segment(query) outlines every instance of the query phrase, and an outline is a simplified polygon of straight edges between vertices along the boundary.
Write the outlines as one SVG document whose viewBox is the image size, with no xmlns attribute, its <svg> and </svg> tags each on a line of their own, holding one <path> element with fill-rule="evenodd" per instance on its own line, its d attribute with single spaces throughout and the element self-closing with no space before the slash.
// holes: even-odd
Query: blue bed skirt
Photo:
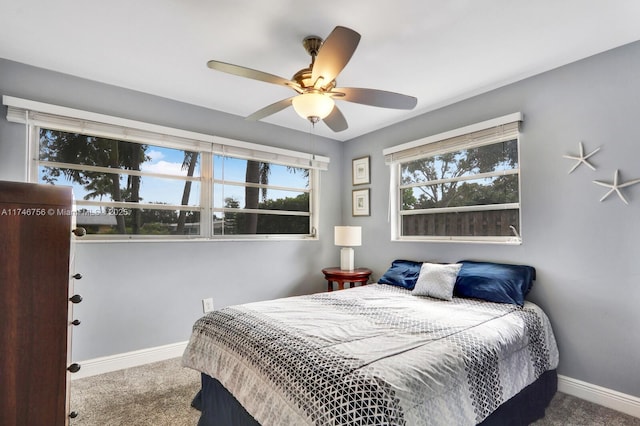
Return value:
<svg viewBox="0 0 640 426">
<path fill-rule="evenodd" d="M 545 372 L 537 381 L 528 386 L 515 396 L 503 404 L 479 425 L 484 426 L 523 426 L 528 425 L 539 419 L 544 417 L 546 408 L 551 401 L 557 390 L 557 378 L 556 369 Z M 201 416 L 197 426 L 261 426 L 224 387 L 220 382 L 202 373 L 202 387 L 192 402 L 192 406 L 201 411 Z"/>
</svg>

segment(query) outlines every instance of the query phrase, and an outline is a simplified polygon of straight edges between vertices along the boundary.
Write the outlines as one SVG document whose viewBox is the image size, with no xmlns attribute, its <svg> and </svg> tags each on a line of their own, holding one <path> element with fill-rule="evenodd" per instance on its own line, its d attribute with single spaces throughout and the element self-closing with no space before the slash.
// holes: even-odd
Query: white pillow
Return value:
<svg viewBox="0 0 640 426">
<path fill-rule="evenodd" d="M 418 296 L 428 296 L 445 300 L 452 300 L 454 287 L 458 273 L 463 264 L 435 264 L 426 262 L 422 264 L 418 279 L 414 288 L 412 294 Z"/>
</svg>

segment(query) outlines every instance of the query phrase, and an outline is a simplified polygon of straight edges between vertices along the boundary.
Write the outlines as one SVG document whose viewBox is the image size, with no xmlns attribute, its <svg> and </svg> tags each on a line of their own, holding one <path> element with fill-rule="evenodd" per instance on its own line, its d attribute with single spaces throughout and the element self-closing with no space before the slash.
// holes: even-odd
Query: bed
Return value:
<svg viewBox="0 0 640 426">
<path fill-rule="evenodd" d="M 378 283 L 339 291 L 306 295 L 228 307 L 205 315 L 194 324 L 191 338 L 183 356 L 183 365 L 202 372 L 202 387 L 193 403 L 202 413 L 199 425 L 421 425 L 528 424 L 542 416 L 557 388 L 558 350 L 548 318 L 538 306 L 523 299 L 521 304 L 492 301 L 464 294 L 464 261 L 452 278 L 456 285 L 448 283 L 444 298 L 417 293 L 424 290 L 423 263 L 417 263 L 412 271 L 393 271 L 395 262 Z M 493 278 L 480 282 L 473 276 L 474 290 L 495 284 Z M 524 298 L 532 284 L 520 284 Z M 440 275 L 428 282 L 443 281 L 441 267 L 436 267 Z M 395 284 L 384 282 L 389 276 Z"/>
</svg>

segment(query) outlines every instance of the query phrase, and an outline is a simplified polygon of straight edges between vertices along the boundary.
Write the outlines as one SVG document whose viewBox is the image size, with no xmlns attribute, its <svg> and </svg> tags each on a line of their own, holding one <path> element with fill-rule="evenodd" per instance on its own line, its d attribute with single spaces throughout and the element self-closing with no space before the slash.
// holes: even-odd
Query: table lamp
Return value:
<svg viewBox="0 0 640 426">
<path fill-rule="evenodd" d="M 343 270 L 354 270 L 354 251 L 352 247 L 361 245 L 361 226 L 335 226 L 334 231 L 334 242 L 336 246 L 342 246 L 341 253 L 341 259 L 340 268 Z"/>
</svg>

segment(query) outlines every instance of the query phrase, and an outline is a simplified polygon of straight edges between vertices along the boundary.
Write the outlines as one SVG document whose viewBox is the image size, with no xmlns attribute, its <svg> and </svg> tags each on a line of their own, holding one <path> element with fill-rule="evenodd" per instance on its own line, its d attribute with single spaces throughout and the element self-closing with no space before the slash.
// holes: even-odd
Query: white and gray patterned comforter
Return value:
<svg viewBox="0 0 640 426">
<path fill-rule="evenodd" d="M 280 299 L 231 307 L 207 314 L 195 323 L 190 341 L 183 357 L 183 364 L 218 379 L 261 425 L 347 425 L 360 424 L 383 425 L 473 425 L 479 423 L 501 404 L 537 379 L 543 372 L 557 368 L 558 356 L 556 342 L 547 317 L 539 307 L 529 302 L 523 307 L 457 298 L 450 302 L 424 297 L 412 296 L 409 291 L 397 287 L 375 284 L 341 291 Z"/>
</svg>

